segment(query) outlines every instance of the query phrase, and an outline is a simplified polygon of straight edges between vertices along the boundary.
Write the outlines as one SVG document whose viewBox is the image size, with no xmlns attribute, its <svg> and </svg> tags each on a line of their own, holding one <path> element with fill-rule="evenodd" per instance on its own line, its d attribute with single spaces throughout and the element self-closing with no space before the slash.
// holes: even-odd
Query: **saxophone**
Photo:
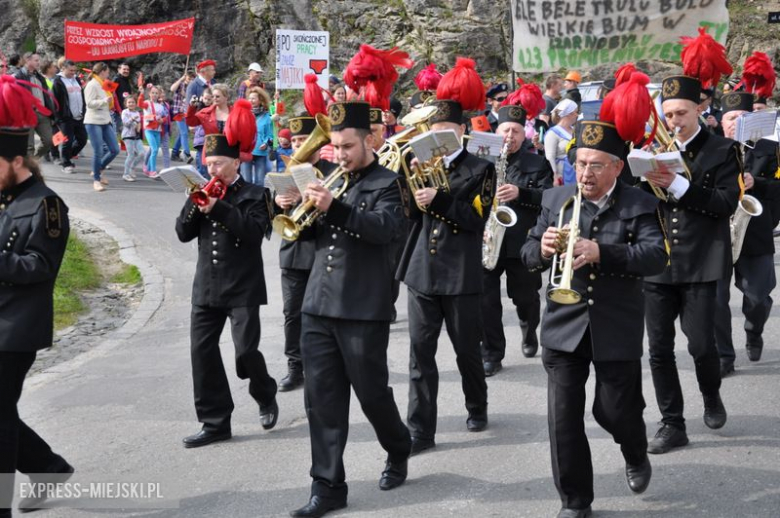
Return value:
<svg viewBox="0 0 780 518">
<path fill-rule="evenodd" d="M 730 219 L 730 229 L 732 248 L 732 255 L 733 263 L 736 263 L 740 255 L 748 225 L 752 217 L 756 217 L 761 215 L 763 211 L 763 207 L 760 201 L 756 198 L 743 192 L 740 199 L 736 210 Z M 740 148 L 739 162 L 741 171 L 744 171 L 744 144 Z M 744 191 L 744 183 L 740 182 L 741 191 Z"/>
<path fill-rule="evenodd" d="M 511 208 L 499 203 L 497 197 L 494 198 L 490 214 L 485 226 L 482 255 L 482 262 L 484 269 L 493 270 L 497 265 L 506 228 L 513 226 L 517 223 L 517 215 Z M 508 163 L 509 145 L 508 140 L 503 146 L 496 163 L 496 185 L 497 189 L 506 183 L 506 172 Z"/>
</svg>

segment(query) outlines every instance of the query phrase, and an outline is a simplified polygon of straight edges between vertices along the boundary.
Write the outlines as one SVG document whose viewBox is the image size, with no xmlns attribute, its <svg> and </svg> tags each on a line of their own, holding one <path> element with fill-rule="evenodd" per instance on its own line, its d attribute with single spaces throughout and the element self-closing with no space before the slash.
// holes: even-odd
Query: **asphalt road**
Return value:
<svg viewBox="0 0 780 518">
<path fill-rule="evenodd" d="M 141 265 L 147 284 L 146 300 L 130 322 L 92 351 L 30 379 L 20 407 L 23 418 L 77 469 L 74 482 L 137 482 L 158 483 L 167 509 L 76 509 L 64 507 L 39 512 L 41 517 L 123 516 L 220 517 L 282 516 L 308 501 L 310 448 L 301 390 L 278 395 L 281 413 L 277 428 L 265 433 L 259 424 L 257 407 L 247 393 L 248 384 L 236 378 L 229 332 L 222 334 L 223 353 L 234 396 L 233 441 L 186 451 L 180 439 L 199 430 L 193 409 L 188 336 L 190 292 L 196 257 L 195 244 L 180 244 L 174 233 L 174 220 L 183 202 L 183 194 L 171 193 L 163 183 L 143 178 L 132 184 L 120 181 L 122 154 L 106 176 L 111 184 L 105 193 L 93 193 L 85 157 L 76 175 L 64 175 L 53 164 L 44 167 L 47 180 L 72 209 L 72 214 L 102 225 L 119 240 L 126 258 Z M 376 486 L 386 457 L 356 402 L 352 406 L 350 435 L 345 458 L 350 493 L 349 507 L 333 516 L 399 517 L 489 516 L 526 517 L 555 516 L 561 504 L 552 482 L 546 420 L 546 377 L 539 358 L 522 358 L 516 317 L 505 299 L 504 319 L 510 343 L 504 371 L 489 380 L 490 426 L 483 434 L 466 432 L 466 414 L 452 348 L 446 336 L 441 337 L 438 357 L 441 380 L 437 449 L 410 460 L 408 483 L 396 490 L 382 493 Z M 766 328 L 764 358 L 758 363 L 747 362 L 740 331 L 734 334 L 738 349 L 737 374 L 725 380 L 721 395 L 729 412 L 728 424 L 718 432 L 707 429 L 701 420 L 702 404 L 684 338 L 677 338 L 678 362 L 685 394 L 690 446 L 652 459 L 654 476 L 645 494 L 634 496 L 626 486 L 620 449 L 587 413 L 586 425 L 595 468 L 594 516 L 669 517 L 780 517 L 780 347 L 777 340 L 780 323 L 776 308 Z M 277 381 L 286 373 L 277 238 L 263 244 L 270 303 L 261 310 L 263 330 L 261 348 Z M 406 298 L 403 292 L 398 304 L 399 320 L 391 327 L 389 358 L 392 385 L 403 416 L 407 406 L 408 342 Z M 659 417 L 646 358 L 643 371 L 648 434 L 654 434 Z M 735 330 L 742 329 L 736 290 L 732 297 Z M 592 376 L 589 386 L 589 409 L 593 390 Z"/>
</svg>

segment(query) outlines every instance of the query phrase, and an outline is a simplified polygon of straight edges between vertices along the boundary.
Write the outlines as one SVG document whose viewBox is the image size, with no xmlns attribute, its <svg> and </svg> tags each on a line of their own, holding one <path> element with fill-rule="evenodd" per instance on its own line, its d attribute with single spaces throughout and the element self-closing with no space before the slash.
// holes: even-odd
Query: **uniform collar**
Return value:
<svg viewBox="0 0 780 518">
<path fill-rule="evenodd" d="M 444 157 L 443 158 L 444 165 L 446 169 L 455 169 L 466 156 L 467 152 L 466 148 L 461 147 L 459 150 L 452 154 Z"/>
<path fill-rule="evenodd" d="M 32 174 L 28 179 L 0 193 L 0 199 L 3 203 L 8 204 L 17 198 L 26 190 L 37 182 L 37 181 Z"/>
<path fill-rule="evenodd" d="M 378 163 L 378 158 L 376 154 L 377 153 L 373 153 L 373 157 L 371 162 L 366 166 L 362 168 L 349 172 L 349 176 L 350 180 L 354 182 L 359 180 L 367 175 Z"/>
<path fill-rule="evenodd" d="M 687 151 L 687 146 L 691 144 L 702 131 L 701 125 L 697 125 L 697 129 L 693 136 L 684 142 L 680 142 L 676 137 L 675 141 L 680 151 Z"/>
</svg>

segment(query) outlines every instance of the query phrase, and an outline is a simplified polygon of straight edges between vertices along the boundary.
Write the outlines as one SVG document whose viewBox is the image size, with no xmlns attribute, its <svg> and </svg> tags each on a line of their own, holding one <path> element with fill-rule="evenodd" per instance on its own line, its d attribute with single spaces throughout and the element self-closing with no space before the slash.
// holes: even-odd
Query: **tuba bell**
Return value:
<svg viewBox="0 0 780 518">
<path fill-rule="evenodd" d="M 329 118 L 325 114 L 318 113 L 315 117 L 316 127 L 304 142 L 301 147 L 290 156 L 282 156 L 282 159 L 287 167 L 301 165 L 307 163 L 309 158 L 322 147 L 330 143 L 330 136 L 332 124 Z M 317 174 L 321 177 L 323 175 Z"/>
<path fill-rule="evenodd" d="M 428 122 L 435 114 L 439 110 L 434 106 L 425 106 L 406 115 L 400 121 L 403 126 L 411 126 L 387 139 L 378 152 L 380 166 L 381 165 L 395 172 L 401 172 L 401 160 L 402 148 L 413 138 L 426 132 L 431 131 Z"/>
<path fill-rule="evenodd" d="M 556 245 L 556 252 L 553 259 L 547 296 L 550 300 L 559 304 L 575 304 L 581 301 L 582 295 L 571 287 L 573 275 L 574 246 L 579 236 L 579 220 L 582 201 L 582 188 L 578 183 L 576 194 L 569 199 L 561 208 L 558 223 L 558 239 Z M 566 208 L 573 203 L 573 210 L 568 229 L 563 228 L 564 224 L 563 220 Z M 565 252 L 566 256 L 561 265 L 560 254 Z"/>
</svg>

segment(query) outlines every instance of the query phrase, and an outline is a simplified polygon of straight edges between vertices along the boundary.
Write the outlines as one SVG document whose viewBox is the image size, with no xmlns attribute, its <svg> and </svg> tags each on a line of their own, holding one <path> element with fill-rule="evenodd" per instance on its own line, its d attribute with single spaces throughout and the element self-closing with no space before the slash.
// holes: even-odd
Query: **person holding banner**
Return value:
<svg viewBox="0 0 780 518">
<path fill-rule="evenodd" d="M 108 181 L 101 177 L 101 171 L 114 160 L 119 153 L 119 147 L 111 118 L 111 112 L 113 108 L 114 98 L 113 92 L 107 91 L 104 87 L 104 83 L 107 79 L 109 74 L 108 66 L 102 62 L 98 62 L 92 69 L 89 81 L 84 91 L 86 107 L 86 113 L 84 119 L 85 126 L 93 152 L 92 164 L 93 186 L 94 190 L 98 192 L 104 191 Z"/>
</svg>

